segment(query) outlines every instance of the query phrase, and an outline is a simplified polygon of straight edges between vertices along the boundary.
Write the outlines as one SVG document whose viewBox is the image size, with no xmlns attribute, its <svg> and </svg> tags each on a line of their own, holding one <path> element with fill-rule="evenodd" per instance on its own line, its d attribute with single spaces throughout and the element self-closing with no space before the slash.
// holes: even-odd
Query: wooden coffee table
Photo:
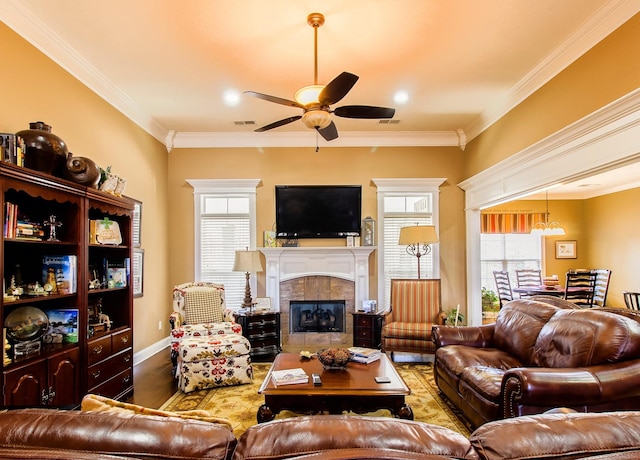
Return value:
<svg viewBox="0 0 640 460">
<path fill-rule="evenodd" d="M 324 370 L 317 358 L 303 359 L 297 354 L 289 353 L 279 353 L 258 392 L 264 395 L 265 401 L 257 411 L 257 423 L 273 420 L 280 411 L 289 410 L 299 413 L 314 414 L 326 412 L 333 414 L 339 414 L 345 411 L 352 411 L 359 414 L 387 408 L 395 417 L 412 420 L 413 412 L 405 402 L 405 396 L 412 393 L 387 357 L 384 353 L 379 361 L 368 364 L 349 362 L 345 370 Z M 271 378 L 271 373 L 275 370 L 298 368 L 303 368 L 310 377 L 308 383 L 275 386 Z M 314 386 L 311 380 L 312 373 L 319 374 L 323 383 L 319 386 Z M 390 383 L 378 383 L 374 380 L 376 376 L 389 377 Z"/>
</svg>

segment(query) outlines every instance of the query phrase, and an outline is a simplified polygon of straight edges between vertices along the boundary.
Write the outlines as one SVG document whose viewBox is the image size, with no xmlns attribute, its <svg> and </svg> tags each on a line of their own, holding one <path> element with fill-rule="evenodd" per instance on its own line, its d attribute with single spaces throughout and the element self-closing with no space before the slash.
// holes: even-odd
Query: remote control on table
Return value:
<svg viewBox="0 0 640 460">
<path fill-rule="evenodd" d="M 315 386 L 321 385 L 321 379 L 319 375 L 320 374 L 312 374 L 312 380 L 314 385 L 317 385 Z"/>
</svg>

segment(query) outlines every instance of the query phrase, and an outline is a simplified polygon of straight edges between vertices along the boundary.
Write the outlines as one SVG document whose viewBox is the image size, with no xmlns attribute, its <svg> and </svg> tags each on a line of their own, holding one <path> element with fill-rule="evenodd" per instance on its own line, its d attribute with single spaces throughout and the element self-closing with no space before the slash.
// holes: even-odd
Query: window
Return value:
<svg viewBox="0 0 640 460">
<path fill-rule="evenodd" d="M 389 306 L 391 278 L 417 278 L 418 266 L 418 258 L 407 253 L 405 246 L 398 245 L 399 234 L 402 227 L 413 225 L 434 225 L 438 234 L 438 207 L 439 187 L 445 179 L 373 179 L 378 189 L 378 271 L 381 275 L 378 284 L 378 297 L 383 300 L 379 305 Z M 439 278 L 439 244 L 432 244 L 430 254 L 420 257 L 421 278 Z"/>
<path fill-rule="evenodd" d="M 541 237 L 537 235 L 508 233 L 504 234 L 492 234 L 482 233 L 481 238 L 481 277 L 482 287 L 496 292 L 496 286 L 492 271 L 501 270 L 508 270 L 512 288 L 516 286 L 516 270 L 525 268 L 532 269 L 541 269 Z"/>
<path fill-rule="evenodd" d="M 194 204 L 195 252 L 194 256 L 195 270 L 195 280 L 220 283 L 225 285 L 226 306 L 230 308 L 239 308 L 243 301 L 246 282 L 245 274 L 233 271 L 236 250 L 255 249 L 256 210 L 255 199 L 258 180 L 208 180 L 187 180 L 194 187 Z M 255 276 L 251 276 L 252 292 L 256 293 Z"/>
</svg>

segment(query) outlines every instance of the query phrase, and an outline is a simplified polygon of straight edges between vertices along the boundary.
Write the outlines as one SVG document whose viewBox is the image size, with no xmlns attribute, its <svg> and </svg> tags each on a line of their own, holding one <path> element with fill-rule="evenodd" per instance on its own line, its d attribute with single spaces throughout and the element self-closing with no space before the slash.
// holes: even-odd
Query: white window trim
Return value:
<svg viewBox="0 0 640 460">
<path fill-rule="evenodd" d="M 432 193 L 433 200 L 432 203 L 432 222 L 435 227 L 439 238 L 440 238 L 439 224 L 439 197 L 440 187 L 446 180 L 446 178 L 375 178 L 371 180 L 377 188 L 377 213 L 378 219 L 376 222 L 377 241 L 384 241 L 383 228 L 380 217 L 384 215 L 384 197 L 401 194 L 414 193 Z M 432 245 L 433 269 L 433 274 L 434 278 L 440 278 L 440 258 L 439 243 Z M 377 273 L 384 273 L 384 246 L 378 246 L 377 269 Z M 378 280 L 378 299 L 384 299 L 384 284 Z"/>
<path fill-rule="evenodd" d="M 256 246 L 256 201 L 257 187 L 262 179 L 186 179 L 186 182 L 190 184 L 194 191 L 194 258 L 193 256 L 195 280 L 200 280 L 202 275 L 200 271 L 201 264 L 199 258 L 201 254 L 201 231 L 202 195 L 211 194 L 225 194 L 238 193 L 247 195 L 249 199 L 250 227 L 250 250 L 255 250 Z M 257 283 L 256 276 L 250 277 L 250 286 L 253 293 L 257 292 Z"/>
</svg>

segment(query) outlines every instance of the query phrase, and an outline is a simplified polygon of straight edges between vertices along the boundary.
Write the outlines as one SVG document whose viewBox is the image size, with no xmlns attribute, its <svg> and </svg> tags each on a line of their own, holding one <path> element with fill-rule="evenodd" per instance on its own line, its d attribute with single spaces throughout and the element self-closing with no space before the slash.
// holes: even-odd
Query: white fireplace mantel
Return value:
<svg viewBox="0 0 640 460">
<path fill-rule="evenodd" d="M 280 282 L 307 276 L 330 276 L 355 281 L 355 305 L 361 305 L 363 300 L 367 300 L 369 295 L 369 256 L 376 248 L 372 246 L 363 246 L 359 247 L 292 247 L 258 248 L 266 257 L 266 296 L 271 298 L 272 308 L 280 310 Z"/>
</svg>

